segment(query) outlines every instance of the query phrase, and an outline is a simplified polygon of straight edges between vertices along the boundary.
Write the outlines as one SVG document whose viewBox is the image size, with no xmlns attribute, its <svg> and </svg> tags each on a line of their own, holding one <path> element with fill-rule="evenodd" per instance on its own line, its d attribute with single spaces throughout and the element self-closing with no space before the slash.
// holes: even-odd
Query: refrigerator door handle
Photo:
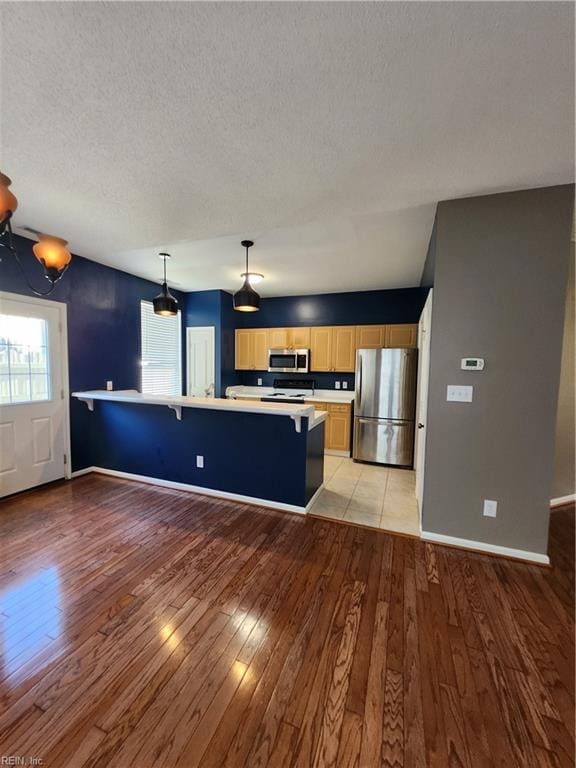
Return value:
<svg viewBox="0 0 576 768">
<path fill-rule="evenodd" d="M 357 353 L 357 372 L 355 385 L 356 393 L 356 401 L 357 411 L 360 412 L 361 403 L 362 381 L 362 357 L 360 353 Z"/>
</svg>

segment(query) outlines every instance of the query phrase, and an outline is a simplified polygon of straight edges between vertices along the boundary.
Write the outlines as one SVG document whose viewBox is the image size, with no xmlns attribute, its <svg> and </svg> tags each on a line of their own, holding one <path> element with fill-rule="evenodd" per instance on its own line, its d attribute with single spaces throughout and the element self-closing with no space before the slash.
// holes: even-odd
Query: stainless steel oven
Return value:
<svg viewBox="0 0 576 768">
<path fill-rule="evenodd" d="M 268 371 L 280 373 L 305 373 L 309 371 L 309 349 L 268 349 Z"/>
</svg>

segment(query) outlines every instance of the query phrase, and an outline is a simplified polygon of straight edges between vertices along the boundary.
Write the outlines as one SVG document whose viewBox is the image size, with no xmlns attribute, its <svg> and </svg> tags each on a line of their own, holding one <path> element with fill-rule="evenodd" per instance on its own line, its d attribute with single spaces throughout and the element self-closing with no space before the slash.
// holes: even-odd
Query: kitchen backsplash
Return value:
<svg viewBox="0 0 576 768">
<path fill-rule="evenodd" d="M 272 387 L 274 380 L 280 379 L 299 378 L 297 379 L 314 381 L 316 389 L 335 389 L 335 382 L 340 380 L 342 388 L 342 382 L 347 382 L 347 390 L 353 390 L 355 377 L 353 373 L 329 373 L 289 374 L 273 373 L 253 371 L 238 371 L 237 376 L 239 383 L 245 386 L 258 386 L 258 379 L 262 379 L 262 386 Z"/>
</svg>

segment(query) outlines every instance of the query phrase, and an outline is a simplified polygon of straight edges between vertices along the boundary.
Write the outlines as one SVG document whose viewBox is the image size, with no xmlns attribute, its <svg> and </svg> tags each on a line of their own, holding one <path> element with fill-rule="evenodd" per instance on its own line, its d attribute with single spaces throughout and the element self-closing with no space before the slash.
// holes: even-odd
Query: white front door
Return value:
<svg viewBox="0 0 576 768">
<path fill-rule="evenodd" d="M 66 476 L 66 452 L 68 443 L 67 388 L 63 380 L 65 345 L 62 317 L 65 307 L 54 302 L 19 299 L 6 299 L 4 293 L 0 298 L 0 498 Z"/>
<path fill-rule="evenodd" d="M 430 358 L 430 337 L 432 306 L 432 290 L 430 290 L 423 309 L 419 325 L 418 340 L 419 352 L 418 375 L 417 412 L 416 448 L 416 459 L 415 463 L 416 477 L 416 493 L 418 501 L 420 517 L 420 524 L 422 520 L 422 512 L 425 456 L 428 393 Z"/>
<path fill-rule="evenodd" d="M 187 392 L 189 396 L 214 396 L 215 376 L 215 327 L 187 327 Z"/>
</svg>

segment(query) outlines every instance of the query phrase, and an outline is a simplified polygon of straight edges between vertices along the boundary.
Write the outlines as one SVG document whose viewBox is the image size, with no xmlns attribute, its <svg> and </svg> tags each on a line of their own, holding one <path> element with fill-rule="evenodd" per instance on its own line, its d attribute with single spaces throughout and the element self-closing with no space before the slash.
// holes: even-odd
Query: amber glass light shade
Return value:
<svg viewBox="0 0 576 768">
<path fill-rule="evenodd" d="M 1 172 L 0 173 L 0 221 L 5 217 L 8 212 L 14 213 L 18 206 L 18 200 L 9 188 L 12 182 L 10 178 Z"/>
<path fill-rule="evenodd" d="M 72 258 L 70 252 L 67 247 L 67 241 L 51 235 L 39 234 L 39 242 L 33 245 L 33 251 L 36 257 L 43 265 L 48 275 L 55 275 L 62 272 L 68 265 Z"/>
</svg>

